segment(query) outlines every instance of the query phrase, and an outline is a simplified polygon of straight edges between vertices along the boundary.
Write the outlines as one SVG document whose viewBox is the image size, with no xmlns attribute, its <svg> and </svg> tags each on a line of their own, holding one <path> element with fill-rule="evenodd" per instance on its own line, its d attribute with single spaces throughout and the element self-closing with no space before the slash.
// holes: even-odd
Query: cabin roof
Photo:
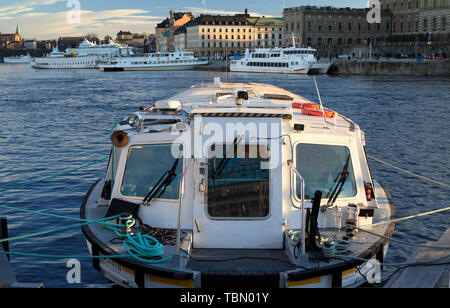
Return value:
<svg viewBox="0 0 450 308">
<path fill-rule="evenodd" d="M 167 101 L 172 100 L 180 101 L 185 111 L 192 114 L 205 113 L 209 114 L 226 110 L 229 112 L 250 112 L 255 113 L 259 112 L 263 113 L 290 114 L 293 121 L 312 125 L 316 127 L 323 126 L 323 117 L 303 115 L 300 109 L 292 108 L 292 103 L 308 103 L 319 104 L 301 96 L 273 85 L 254 83 L 225 83 L 215 84 L 211 83 L 194 86 L 167 99 Z M 355 131 L 358 127 L 355 123 L 338 113 L 333 119 L 326 119 L 335 127 L 339 127 L 346 130 Z M 240 106 L 236 105 L 235 100 L 235 96 L 238 91 L 247 91 L 250 99 Z"/>
</svg>

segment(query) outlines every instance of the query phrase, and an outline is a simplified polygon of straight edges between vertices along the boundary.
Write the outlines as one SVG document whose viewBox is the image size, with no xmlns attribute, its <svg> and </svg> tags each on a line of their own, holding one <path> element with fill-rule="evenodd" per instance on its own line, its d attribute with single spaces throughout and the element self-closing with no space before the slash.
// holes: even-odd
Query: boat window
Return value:
<svg viewBox="0 0 450 308">
<path fill-rule="evenodd" d="M 173 157 L 171 150 L 172 144 L 155 144 L 151 145 L 137 145 L 130 147 L 120 191 L 123 196 L 134 197 L 145 197 L 164 175 L 167 172 L 174 166 L 177 158 Z M 179 193 L 179 181 L 182 171 L 182 159 L 179 159 L 175 171 L 177 175 L 171 183 L 167 186 L 165 190 L 159 198 L 168 199 L 178 199 Z"/>
<path fill-rule="evenodd" d="M 305 199 L 311 199 L 314 195 L 315 191 L 319 190 L 322 191 L 322 198 L 327 198 L 333 187 L 335 180 L 344 169 L 348 158 L 350 157 L 348 165 L 348 177 L 338 197 L 355 197 L 357 192 L 355 179 L 349 149 L 344 146 L 309 144 L 298 144 L 296 147 L 296 168 L 305 180 Z M 300 185 L 297 180 L 297 194 L 300 198 Z"/>
<path fill-rule="evenodd" d="M 247 145 L 234 146 L 234 154 L 232 150 L 234 145 L 220 146 L 212 146 L 210 158 L 208 162 L 208 214 L 214 218 L 261 218 L 269 216 L 269 169 L 261 169 L 262 162 L 267 162 L 269 158 L 267 146 Z M 220 147 L 222 152 L 217 151 Z"/>
</svg>

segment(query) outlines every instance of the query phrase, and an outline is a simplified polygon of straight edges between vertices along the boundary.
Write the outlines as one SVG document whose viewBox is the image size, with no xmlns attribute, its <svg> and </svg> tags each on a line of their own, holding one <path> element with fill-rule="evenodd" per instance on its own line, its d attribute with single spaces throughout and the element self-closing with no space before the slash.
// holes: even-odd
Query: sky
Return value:
<svg viewBox="0 0 450 308">
<path fill-rule="evenodd" d="M 286 0 L 272 1 L 250 0 L 205 0 L 205 4 L 200 0 L 86 0 L 0 0 L 0 33 L 14 33 L 18 23 L 21 30 L 22 36 L 28 39 L 55 39 L 61 36 L 78 36 L 95 33 L 101 38 L 110 35 L 115 39 L 116 33 L 122 30 L 137 33 L 154 33 L 155 25 L 167 17 L 170 10 L 181 11 L 189 11 L 198 16 L 203 13 L 212 14 L 230 14 L 241 13 L 247 8 L 251 15 L 282 17 L 283 7 L 294 7 L 304 5 L 347 7 L 354 7 L 361 8 L 367 6 L 367 0 Z M 79 9 L 79 14 L 75 12 Z"/>
</svg>

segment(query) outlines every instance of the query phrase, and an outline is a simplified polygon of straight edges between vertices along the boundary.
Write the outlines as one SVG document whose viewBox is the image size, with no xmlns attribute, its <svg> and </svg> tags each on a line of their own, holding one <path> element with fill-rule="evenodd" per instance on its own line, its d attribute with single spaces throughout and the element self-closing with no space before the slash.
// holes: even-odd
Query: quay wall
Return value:
<svg viewBox="0 0 450 308">
<path fill-rule="evenodd" d="M 428 62 L 406 61 L 405 62 L 399 61 L 394 62 L 390 61 L 382 62 L 384 61 L 359 61 L 337 62 L 334 64 L 332 70 L 334 74 L 341 75 L 376 75 L 399 76 L 425 76 L 446 77 L 450 77 L 450 61 L 448 60 L 432 61 Z"/>
</svg>

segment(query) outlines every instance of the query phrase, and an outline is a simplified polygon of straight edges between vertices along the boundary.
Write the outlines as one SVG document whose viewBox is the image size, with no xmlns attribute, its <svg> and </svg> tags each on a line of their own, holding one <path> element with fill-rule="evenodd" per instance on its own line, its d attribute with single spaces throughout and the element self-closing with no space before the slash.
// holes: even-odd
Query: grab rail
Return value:
<svg viewBox="0 0 450 308">
<path fill-rule="evenodd" d="M 182 201 L 184 194 L 184 180 L 186 176 L 188 171 L 192 165 L 195 159 L 191 159 L 191 161 L 180 179 L 179 190 L 179 196 L 178 217 L 177 226 L 176 247 L 176 254 L 179 255 L 180 253 L 180 246 L 181 226 L 182 206 Z"/>
<path fill-rule="evenodd" d="M 305 255 L 305 229 L 304 208 L 304 199 L 305 183 L 304 179 L 298 171 L 293 164 L 292 160 L 289 160 L 288 163 L 289 168 L 293 171 L 300 181 L 301 185 L 301 204 L 300 208 L 301 216 L 301 237 L 302 235 L 301 242 L 302 250 L 301 255 Z M 294 188 L 293 190 L 294 183 L 291 182 L 291 190 L 290 188 L 291 196 L 291 201 L 295 208 L 295 201 L 293 195 Z M 292 180 L 292 175 L 291 178 Z"/>
</svg>

